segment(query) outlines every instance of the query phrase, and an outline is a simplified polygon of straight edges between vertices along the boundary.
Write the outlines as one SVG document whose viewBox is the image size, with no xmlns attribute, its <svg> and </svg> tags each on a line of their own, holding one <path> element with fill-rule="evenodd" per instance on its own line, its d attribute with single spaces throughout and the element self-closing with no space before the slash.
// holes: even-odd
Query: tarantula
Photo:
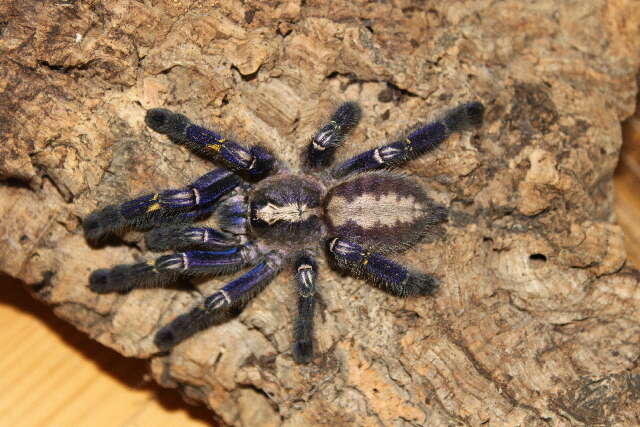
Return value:
<svg viewBox="0 0 640 427">
<path fill-rule="evenodd" d="M 241 305 L 257 294 L 288 264 L 293 265 L 298 299 L 298 313 L 294 327 L 293 359 L 299 363 L 308 363 L 313 356 L 312 327 L 318 268 L 315 258 L 325 249 L 333 266 L 349 274 L 364 279 L 394 295 L 402 297 L 434 294 L 440 282 L 432 275 L 412 270 L 386 257 L 402 252 L 415 244 L 436 225 L 447 219 L 447 209 L 436 204 L 414 180 L 390 170 L 435 148 L 452 133 L 481 126 L 485 107 L 479 102 L 466 103 L 448 111 L 439 119 L 418 128 L 399 140 L 364 152 L 330 169 L 335 152 L 361 118 L 361 109 L 355 102 L 348 102 L 339 106 L 329 120 L 314 134 L 303 155 L 303 172 L 294 172 L 260 145 L 246 147 L 215 132 L 194 124 L 186 116 L 163 109 L 150 109 L 144 118 L 149 127 L 201 155 L 223 164 L 225 168 L 212 170 L 185 187 L 146 195 L 119 205 L 108 206 L 89 215 L 82 224 L 88 242 L 99 242 L 107 235 L 129 228 L 146 229 L 146 246 L 153 251 L 181 251 L 158 257 L 154 263 L 141 263 L 96 270 L 90 275 L 89 288 L 97 293 L 124 292 L 146 285 L 163 285 L 184 276 L 229 274 L 246 267 L 251 269 L 212 294 L 186 314 L 181 315 L 157 332 L 154 342 L 160 350 L 167 350 L 213 323 L 212 319 Z M 217 218 L 218 230 L 196 220 Z"/>
</svg>

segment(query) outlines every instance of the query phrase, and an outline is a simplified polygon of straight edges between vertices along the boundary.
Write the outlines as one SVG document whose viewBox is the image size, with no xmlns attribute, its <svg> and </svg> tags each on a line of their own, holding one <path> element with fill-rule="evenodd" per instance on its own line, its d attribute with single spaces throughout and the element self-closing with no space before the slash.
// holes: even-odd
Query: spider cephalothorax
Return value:
<svg viewBox="0 0 640 427">
<path fill-rule="evenodd" d="M 265 287 L 286 264 L 292 265 L 298 294 L 298 314 L 294 328 L 293 358 L 304 364 L 313 357 L 312 330 L 317 272 L 316 257 L 326 252 L 333 266 L 368 281 L 399 297 L 433 294 L 440 284 L 432 275 L 411 270 L 388 258 L 412 246 L 447 217 L 447 209 L 437 205 L 414 179 L 389 171 L 389 167 L 396 167 L 435 148 L 453 133 L 481 125 L 484 107 L 478 102 L 463 104 L 445 113 L 441 118 L 421 127 L 399 140 L 364 152 L 329 170 L 335 151 L 360 119 L 361 113 L 357 104 L 349 102 L 341 105 L 315 135 L 305 150 L 303 172 L 295 173 L 260 146 L 245 147 L 205 128 L 192 124 L 185 116 L 162 109 L 152 109 L 147 113 L 146 122 L 151 128 L 202 155 L 222 163 L 226 169 L 215 169 L 183 188 L 149 194 L 121 204 L 108 206 L 89 215 L 83 224 L 87 239 L 95 243 L 109 234 L 131 228 L 146 229 L 146 246 L 153 251 L 173 251 L 149 263 L 122 265 L 94 271 L 90 278 L 90 288 L 97 293 L 122 292 L 147 285 L 162 285 L 183 276 L 227 274 L 246 268 L 250 270 L 211 295 L 189 312 L 179 316 L 157 333 L 155 343 L 161 349 L 168 349 L 212 323 L 214 319 L 245 302 Z"/>
<path fill-rule="evenodd" d="M 276 175 L 261 182 L 250 193 L 248 199 L 249 207 L 248 211 L 250 230 L 256 237 L 302 249 L 310 245 L 316 245 L 324 232 L 322 206 L 325 190 L 321 183 L 308 177 L 285 174 L 280 176 Z"/>
</svg>

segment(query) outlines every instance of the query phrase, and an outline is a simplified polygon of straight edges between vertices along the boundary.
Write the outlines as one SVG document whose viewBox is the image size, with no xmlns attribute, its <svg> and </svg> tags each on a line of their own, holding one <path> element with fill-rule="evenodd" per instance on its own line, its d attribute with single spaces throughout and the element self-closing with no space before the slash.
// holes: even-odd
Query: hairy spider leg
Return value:
<svg viewBox="0 0 640 427">
<path fill-rule="evenodd" d="M 154 251 L 197 249 L 215 250 L 224 249 L 237 245 L 239 242 L 235 236 L 222 232 L 210 227 L 199 226 L 195 226 L 187 224 L 178 224 L 153 229 L 145 234 L 145 241 L 148 248 Z"/>
<path fill-rule="evenodd" d="M 244 194 L 237 194 L 228 197 L 216 206 L 215 216 L 222 231 L 235 235 L 242 235 L 247 233 L 247 225 L 248 205 Z"/>
<path fill-rule="evenodd" d="M 298 295 L 298 315 L 295 321 L 294 331 L 293 357 L 296 362 L 305 364 L 311 361 L 313 354 L 313 319 L 315 308 L 315 284 L 317 277 L 317 264 L 312 257 L 304 255 L 298 258 L 294 264 L 296 287 Z"/>
<path fill-rule="evenodd" d="M 205 274 L 210 275 L 225 274 L 236 271 L 245 266 L 250 264 L 257 259 L 258 255 L 257 249 L 253 243 L 247 242 L 246 244 L 221 250 L 213 251 L 194 250 L 165 255 L 158 258 L 155 262 L 155 267 L 158 272 L 174 272 L 183 275 L 194 275 Z"/>
<path fill-rule="evenodd" d="M 306 165 L 311 169 L 318 169 L 328 166 L 332 162 L 335 151 L 343 142 L 346 136 L 353 130 L 360 120 L 362 116 L 361 109 L 357 103 L 353 102 L 347 102 L 340 105 L 333 114 L 328 122 L 323 125 L 316 133 L 307 147 L 306 154 Z"/>
<path fill-rule="evenodd" d="M 261 179 L 271 172 L 274 166 L 275 159 L 266 149 L 258 145 L 247 148 L 236 142 L 228 139 L 216 132 L 194 124 L 185 116 L 165 109 L 157 108 L 148 111 L 145 120 L 148 126 L 157 132 L 168 136 L 176 143 L 183 144 L 193 151 L 202 155 L 220 162 L 227 168 L 236 172 L 241 172 L 254 179 Z"/>
<path fill-rule="evenodd" d="M 211 204 L 205 207 L 180 214 L 175 217 L 168 217 L 166 222 L 171 223 L 191 223 L 209 217 L 214 211 L 222 234 L 242 235 L 246 234 L 247 230 L 246 218 L 247 214 L 247 206 L 244 193 L 236 191 L 241 188 L 245 190 L 249 190 L 254 187 L 246 182 L 233 191 L 237 194 L 230 194 L 225 197 L 219 203 Z"/>
<path fill-rule="evenodd" d="M 432 294 L 439 288 L 439 281 L 432 275 L 412 271 L 378 253 L 368 251 L 361 246 L 338 237 L 328 240 L 328 249 L 338 266 L 357 277 L 363 277 L 382 289 L 396 296 L 403 297 Z"/>
<path fill-rule="evenodd" d="M 235 246 L 215 251 L 206 251 L 194 250 L 165 255 L 157 258 L 153 264 L 148 263 L 128 264 L 118 265 L 110 269 L 99 269 L 92 272 L 89 282 L 90 289 L 98 293 L 122 292 L 131 290 L 135 288 L 153 285 L 160 286 L 175 280 L 178 276 L 213 275 L 232 273 L 254 262 L 258 256 L 257 250 L 253 244 L 249 243 L 243 245 Z"/>
<path fill-rule="evenodd" d="M 251 270 L 240 277 L 234 280 L 206 298 L 203 303 L 194 308 L 188 313 L 178 316 L 170 323 L 157 332 L 154 343 L 162 350 L 167 350 L 210 325 L 217 315 L 229 308 L 251 299 L 267 286 L 279 272 L 282 264 L 282 255 L 275 251 L 267 254 L 262 261 Z"/>
<path fill-rule="evenodd" d="M 227 213 L 226 206 L 231 202 L 236 205 L 244 202 L 244 191 L 251 190 L 253 186 L 243 181 L 241 184 L 235 187 L 229 193 L 225 194 L 221 201 L 217 203 L 213 203 L 193 210 L 178 214 L 177 216 L 168 218 L 166 222 L 175 223 L 188 223 L 202 220 L 210 216 L 213 212 L 217 211 L 218 220 L 223 220 L 226 225 L 227 220 L 225 216 Z M 231 230 L 227 230 L 223 228 L 223 231 L 228 231 L 234 234 L 244 234 L 246 230 L 243 221 L 237 221 L 238 212 L 227 212 L 232 217 L 228 219 L 234 221 L 235 227 Z M 243 210 L 242 214 L 243 218 L 245 213 Z M 219 225 L 222 227 L 222 223 Z"/>
<path fill-rule="evenodd" d="M 89 241 L 98 241 L 105 236 L 127 227 L 145 228 L 165 222 L 170 218 L 194 209 L 197 214 L 202 214 L 203 210 L 207 210 L 210 206 L 222 196 L 228 193 L 242 183 L 240 177 L 224 169 L 216 169 L 202 176 L 186 187 L 179 189 L 172 189 L 145 195 L 119 205 L 111 205 L 90 214 L 83 222 L 85 235 Z"/>
<path fill-rule="evenodd" d="M 446 112 L 441 119 L 432 122 L 410 133 L 405 139 L 380 146 L 357 155 L 334 168 L 331 173 L 334 178 L 341 178 L 353 173 L 399 165 L 422 155 L 436 148 L 453 133 L 481 126 L 484 113 L 484 105 L 479 102 L 470 102 L 459 106 Z"/>
<path fill-rule="evenodd" d="M 145 286 L 161 286 L 173 281 L 177 278 L 177 275 L 160 275 L 151 264 L 144 262 L 135 264 L 123 264 L 114 266 L 110 269 L 97 269 L 92 272 L 89 279 L 89 288 L 94 292 L 102 294 L 116 292 L 127 292 L 135 288 Z"/>
</svg>

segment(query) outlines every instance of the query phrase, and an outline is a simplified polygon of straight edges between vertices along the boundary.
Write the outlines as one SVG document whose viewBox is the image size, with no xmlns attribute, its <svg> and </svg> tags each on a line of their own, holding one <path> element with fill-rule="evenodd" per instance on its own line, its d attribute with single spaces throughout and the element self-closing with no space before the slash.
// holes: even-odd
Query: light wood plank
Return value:
<svg viewBox="0 0 640 427">
<path fill-rule="evenodd" d="M 146 361 L 125 358 L 92 340 L 52 314 L 50 308 L 32 299 L 17 281 L 0 276 L 0 324 L 5 325 L 0 331 L 0 339 L 4 350 L 0 354 L 0 426 L 94 426 L 205 426 L 213 424 L 211 414 L 205 407 L 193 407 L 183 401 L 176 391 L 163 389 L 145 378 Z"/>
<path fill-rule="evenodd" d="M 624 140 L 619 164 L 614 176 L 614 205 L 617 221 L 623 229 L 625 234 L 625 244 L 628 254 L 628 265 L 640 269 L 640 150 L 640 117 L 634 116 L 625 122 L 622 127 Z"/>
</svg>

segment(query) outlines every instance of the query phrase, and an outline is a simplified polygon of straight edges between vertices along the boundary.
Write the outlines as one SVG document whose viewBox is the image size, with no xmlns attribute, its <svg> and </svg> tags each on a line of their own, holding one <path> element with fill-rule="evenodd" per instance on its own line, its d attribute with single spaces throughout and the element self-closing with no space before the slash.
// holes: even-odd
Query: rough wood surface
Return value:
<svg viewBox="0 0 640 427">
<path fill-rule="evenodd" d="M 21 279 L 60 316 L 124 355 L 150 358 L 153 375 L 163 385 L 179 388 L 189 399 L 206 402 L 220 420 L 233 425 L 313 425 L 322 423 L 372 425 L 503 424 L 507 425 L 638 424 L 640 409 L 640 296 L 638 271 L 626 267 L 622 230 L 613 222 L 611 180 L 620 147 L 620 122 L 634 111 L 640 55 L 640 9 L 635 1 L 551 2 L 418 2 L 284 1 L 280 2 L 194 1 L 28 1 L 0 3 L 0 216 L 0 271 Z M 431 188 L 452 210 L 445 237 L 422 244 L 404 258 L 444 277 L 444 286 L 436 298 L 398 300 L 356 280 L 336 275 L 322 263 L 322 302 L 317 318 L 318 356 L 310 366 L 294 365 L 290 353 L 293 289 L 286 271 L 236 319 L 186 341 L 168 355 L 158 355 L 152 341 L 154 331 L 222 284 L 223 278 L 197 284 L 197 289 L 154 289 L 98 297 L 85 287 L 90 270 L 149 256 L 136 247 L 137 235 L 126 237 L 131 244 L 96 250 L 85 245 L 78 219 L 114 199 L 125 199 L 147 189 L 180 186 L 212 167 L 143 127 L 144 110 L 158 105 L 176 109 L 205 124 L 233 131 L 242 140 L 261 141 L 291 164 L 319 120 L 341 99 L 358 100 L 366 110 L 364 120 L 339 157 L 343 158 L 393 136 L 436 111 L 470 99 L 481 99 L 488 107 L 486 124 L 479 133 L 453 138 L 432 155 L 413 162 L 408 170 Z"/>
</svg>

